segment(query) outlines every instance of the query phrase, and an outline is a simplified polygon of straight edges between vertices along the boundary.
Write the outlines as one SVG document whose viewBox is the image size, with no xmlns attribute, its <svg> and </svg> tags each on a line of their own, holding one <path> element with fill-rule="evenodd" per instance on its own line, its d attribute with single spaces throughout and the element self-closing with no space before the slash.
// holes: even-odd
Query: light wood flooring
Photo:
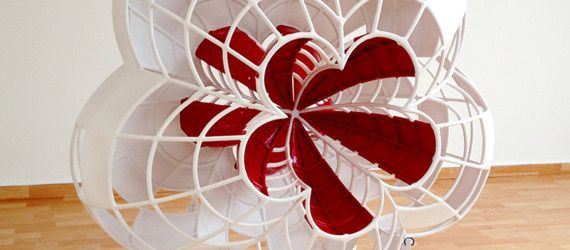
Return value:
<svg viewBox="0 0 570 250">
<path fill-rule="evenodd" d="M 566 173 L 512 176 L 494 176 L 490 178 L 481 197 L 471 212 L 460 222 L 453 227 L 439 234 L 416 240 L 415 249 L 542 249 L 570 249 L 570 174 Z M 121 249 L 118 245 L 101 230 L 89 217 L 76 197 L 69 195 L 58 198 L 32 198 L 17 200 L 0 200 L 0 249 Z M 364 242 L 359 249 L 367 249 L 370 245 Z"/>
</svg>

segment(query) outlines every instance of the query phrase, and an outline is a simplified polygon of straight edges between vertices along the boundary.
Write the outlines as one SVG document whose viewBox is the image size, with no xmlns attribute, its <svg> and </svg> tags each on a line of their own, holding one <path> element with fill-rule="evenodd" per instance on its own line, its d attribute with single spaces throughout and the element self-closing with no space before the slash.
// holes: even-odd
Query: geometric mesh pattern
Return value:
<svg viewBox="0 0 570 250">
<path fill-rule="evenodd" d="M 477 199 L 487 179 L 493 150 L 493 130 L 491 112 L 471 81 L 457 66 L 464 35 L 465 1 L 457 0 L 262 0 L 122 0 L 114 2 L 115 31 L 124 64 L 101 85 L 84 108 L 76 123 L 72 141 L 71 168 L 78 195 L 93 218 L 122 246 L 135 249 L 166 249 L 209 248 L 232 249 L 353 249 L 360 239 L 369 239 L 376 249 L 401 249 L 406 237 L 420 237 L 442 231 L 463 218 Z M 459 167 L 458 175 L 451 178 L 439 176 L 443 167 Z"/>
</svg>

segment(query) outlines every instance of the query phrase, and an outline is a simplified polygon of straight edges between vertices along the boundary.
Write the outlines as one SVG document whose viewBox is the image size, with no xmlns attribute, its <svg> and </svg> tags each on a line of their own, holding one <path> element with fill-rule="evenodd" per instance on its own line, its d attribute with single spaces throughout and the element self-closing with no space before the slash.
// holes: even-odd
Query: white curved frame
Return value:
<svg viewBox="0 0 570 250">
<path fill-rule="evenodd" d="M 352 249 L 357 239 L 369 235 L 375 243 L 375 248 L 400 249 L 405 237 L 420 237 L 439 232 L 463 218 L 477 199 L 488 175 L 493 149 L 493 129 L 490 111 L 467 77 L 456 66 L 464 34 L 465 0 L 412 0 L 400 1 L 281 0 L 277 1 L 223 0 L 116 0 L 114 4 L 115 30 L 124 65 L 106 80 L 89 101 L 78 119 L 73 136 L 71 157 L 72 173 L 78 194 L 88 211 L 115 240 L 127 248 L 228 248 L 267 247 L 277 249 L 297 249 L 308 240 L 308 248 L 331 248 Z M 313 58 L 318 67 L 343 67 L 347 56 L 356 46 L 350 46 L 350 34 L 360 32 L 391 38 L 406 49 L 414 61 L 416 77 L 378 80 L 374 83 L 364 83 L 343 91 L 333 97 L 334 105 L 325 107 L 384 114 L 429 122 L 436 133 L 437 153 L 429 170 L 422 179 L 411 185 L 402 183 L 315 130 L 306 121 L 300 120 L 316 137 L 324 156 L 353 194 L 363 193 L 363 206 L 378 199 L 379 207 L 375 210 L 368 207 L 375 216 L 374 222 L 353 235 L 331 235 L 319 229 L 314 223 L 308 207 L 303 207 L 302 202 L 310 199 L 310 189 L 301 182 L 290 167 L 268 178 L 271 191 L 282 192 L 280 197 L 266 196 L 257 191 L 247 178 L 243 156 L 245 148 L 210 150 L 202 148 L 203 142 L 239 140 L 245 143 L 256 128 L 272 120 L 287 116 L 268 97 L 263 80 L 268 60 L 280 45 L 302 37 L 311 38 L 310 46 L 320 53 L 321 58 L 331 58 L 320 62 Z M 181 111 L 195 100 L 233 105 L 212 119 L 198 137 L 188 137 L 172 129 Z M 249 124 L 247 135 L 223 136 L 205 136 L 219 118 L 239 107 L 246 107 L 258 110 L 263 113 Z M 273 45 L 266 58 L 259 67 L 228 46 L 237 26 L 250 32 L 256 32 L 256 38 L 266 46 Z M 231 76 L 228 55 L 234 56 L 258 72 L 261 77 L 257 83 L 258 94 L 245 90 Z M 193 57 L 196 42 L 205 39 L 223 48 L 224 74 Z M 225 12 L 232 19 L 227 40 L 222 42 L 209 35 L 205 17 Z M 431 191 L 443 164 L 459 166 L 460 170 L 455 182 L 443 197 Z M 282 37 L 275 27 L 274 19 L 289 17 L 304 20 L 307 31 Z M 175 215 L 162 211 L 161 205 L 189 197 L 193 200 L 186 213 Z M 433 30 L 438 31 L 435 48 L 429 56 L 413 39 Z M 117 171 L 132 171 L 144 190 L 135 191 L 127 184 L 118 184 L 113 175 Z M 387 8 L 395 17 L 412 17 L 408 28 L 402 30 L 381 21 Z M 191 154 L 179 159 L 165 143 L 195 145 Z M 158 242 L 147 235 L 158 230 L 169 230 L 179 235 Z M 181 182 L 174 173 L 191 174 L 191 187 L 167 182 L 171 179 Z M 121 163 L 119 159 L 145 156 L 146 149 L 146 163 L 139 168 L 136 163 Z M 130 132 L 127 128 L 145 122 L 154 126 L 143 133 Z M 195 224 L 194 230 L 182 229 L 175 219 L 181 216 Z M 138 208 L 139 212 L 135 222 L 128 222 L 121 212 Z M 170 164 L 175 169 L 159 181 L 155 176 L 169 170 L 163 168 Z M 157 198 L 156 190 L 162 188 L 176 193 Z M 143 221 L 154 221 L 158 228 L 139 228 Z M 181 93 L 191 97 L 179 105 L 174 97 Z M 229 230 L 244 236 L 245 240 L 231 240 Z M 174 13 L 169 7 L 182 6 L 182 14 Z M 170 163 L 155 165 L 166 154 Z M 322 29 L 326 19 L 335 29 Z M 451 153 L 452 145 L 462 149 L 459 154 Z M 244 26 L 253 17 L 257 27 Z M 176 59 L 175 49 L 183 52 L 183 59 Z M 386 201 L 395 212 L 384 212 Z M 122 144 L 126 141 L 140 145 L 132 148 Z M 212 157 L 226 160 L 224 169 L 220 160 L 204 160 Z M 214 10 L 209 6 L 216 3 L 226 5 Z M 334 32 L 336 38 L 332 40 L 323 32 Z M 404 204 L 397 200 L 394 195 L 408 199 Z M 456 128 L 460 137 L 449 137 Z M 310 228 L 302 217 L 306 214 L 309 218 Z M 215 229 L 207 228 L 207 223 L 220 226 Z M 266 34 L 259 37 L 262 23 Z M 229 169 L 237 160 L 238 170 Z M 291 5 L 296 5 L 300 13 L 294 13 Z M 461 143 L 454 145 L 452 139 L 462 139 Z M 114 191 L 127 202 L 117 200 Z M 173 62 L 183 70 L 171 68 Z M 211 171 L 205 181 L 202 174 Z M 272 210 L 283 210 L 276 215 Z M 351 24 L 357 18 L 361 23 Z"/>
</svg>

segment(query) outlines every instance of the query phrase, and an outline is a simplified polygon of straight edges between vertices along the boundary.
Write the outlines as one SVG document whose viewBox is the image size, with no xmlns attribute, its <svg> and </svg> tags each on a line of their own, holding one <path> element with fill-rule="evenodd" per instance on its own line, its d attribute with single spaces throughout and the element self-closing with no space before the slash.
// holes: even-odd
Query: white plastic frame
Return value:
<svg viewBox="0 0 570 250">
<path fill-rule="evenodd" d="M 129 248 L 269 248 L 273 249 L 326 248 L 352 249 L 359 238 L 368 237 L 375 242 L 374 248 L 399 249 L 405 237 L 419 237 L 438 232 L 457 222 L 469 211 L 480 193 L 487 177 L 493 150 L 493 131 L 491 115 L 484 101 L 466 76 L 456 66 L 464 32 L 465 1 L 461 0 L 333 0 L 329 1 L 315 0 L 250 1 L 244 0 L 115 0 L 114 5 L 115 34 L 125 64 L 104 82 L 86 105 L 77 121 L 72 142 L 71 165 L 77 191 L 87 210 L 110 235 L 122 245 Z M 341 67 L 352 49 L 351 38 L 360 35 L 390 37 L 407 50 L 414 61 L 416 77 L 388 79 L 358 85 L 334 95 L 332 108 L 386 114 L 430 123 L 436 134 L 437 152 L 429 171 L 420 181 L 410 185 L 400 182 L 303 122 L 316 137 L 324 156 L 353 194 L 362 198 L 363 206 L 378 200 L 378 208 L 368 207 L 375 216 L 373 223 L 356 233 L 348 235 L 331 235 L 319 229 L 313 222 L 310 210 L 301 203 L 309 198 L 310 188 L 304 185 L 290 168 L 268 178 L 272 189 L 282 195 L 268 197 L 256 190 L 247 178 L 243 156 L 245 148 L 210 149 L 202 147 L 202 142 L 236 140 L 246 141 L 256 128 L 269 121 L 287 116 L 268 98 L 263 81 L 264 71 L 275 48 L 294 39 L 305 37 L 313 39 L 310 44 L 324 59 L 318 67 Z M 195 100 L 224 104 L 233 106 L 213 118 L 198 137 L 186 137 L 176 126 L 179 112 Z M 247 135 L 223 136 L 205 136 L 216 121 L 239 106 L 260 110 L 263 114 L 249 123 Z M 255 65 L 230 47 L 229 41 L 238 26 L 270 49 L 262 65 Z M 259 73 L 258 93 L 249 92 L 231 77 L 228 55 L 235 56 Z M 203 38 L 223 48 L 224 74 L 200 62 L 194 55 L 194 49 Z M 457 166 L 460 170 L 456 180 L 443 195 L 431 191 L 443 165 Z M 161 204 L 192 198 L 186 213 L 164 213 Z M 207 31 L 230 25 L 229 37 L 223 43 L 210 36 Z M 293 25 L 304 31 L 283 37 L 274 27 L 279 18 L 279 24 Z M 122 213 L 128 210 L 138 211 L 135 221 L 129 221 Z M 175 157 L 187 146 L 193 152 L 183 159 Z M 157 198 L 158 189 L 175 193 Z M 246 239 L 232 240 L 230 231 Z M 393 211 L 385 211 L 387 201 Z M 191 97 L 183 103 L 177 102 L 184 97 Z M 225 21 L 214 16 L 229 17 Z M 183 225 L 193 224 L 193 230 Z M 237 161 L 238 169 L 231 168 Z"/>
</svg>

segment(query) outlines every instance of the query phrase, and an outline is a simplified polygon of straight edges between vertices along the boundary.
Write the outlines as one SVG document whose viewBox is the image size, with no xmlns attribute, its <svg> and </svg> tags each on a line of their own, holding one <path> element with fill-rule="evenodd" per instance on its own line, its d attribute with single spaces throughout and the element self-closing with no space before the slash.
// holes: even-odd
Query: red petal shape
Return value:
<svg viewBox="0 0 570 250">
<path fill-rule="evenodd" d="M 294 120 L 294 124 L 291 141 L 291 156 L 293 160 L 293 168 L 298 177 L 305 183 L 311 187 L 311 194 L 310 207 L 312 216 L 317 226 L 324 231 L 336 235 L 350 234 L 358 231 L 369 225 L 374 218 L 370 213 L 352 194 L 339 179 L 327 162 L 323 159 L 310 136 L 298 120 Z"/>
<path fill-rule="evenodd" d="M 250 36 L 238 28 L 236 28 L 230 41 L 230 47 L 243 56 L 255 64 L 260 65 L 266 53 L 262 47 Z M 228 53 L 228 63 L 232 78 L 242 83 L 252 90 L 256 91 L 256 79 L 259 75 L 255 70 L 251 68 L 234 56 Z M 200 44 L 196 50 L 196 55 L 197 57 L 218 70 L 225 73 L 225 70 L 223 64 L 223 53 L 221 48 L 205 38 Z M 225 27 L 217 30 L 210 31 L 209 34 L 220 41 L 224 43 L 231 27 Z"/>
<path fill-rule="evenodd" d="M 431 165 L 435 151 L 436 144 L 434 131 L 429 123 L 417 121 L 413 122 L 399 117 L 391 118 L 385 115 L 359 112 L 325 111 L 316 111 L 302 114 L 302 118 L 321 133 L 339 141 L 345 147 L 355 152 L 372 163 L 378 163 L 379 167 L 395 176 L 399 179 L 409 184 L 414 183 L 423 177 Z"/>
<path fill-rule="evenodd" d="M 285 25 L 280 25 L 276 27 L 278 28 L 277 29 L 281 34 L 286 35 L 297 33 L 299 32 L 299 30 L 293 27 Z M 296 59 L 300 61 L 307 66 L 307 68 L 311 70 L 314 69 L 316 65 L 305 55 L 304 54 L 298 53 Z M 307 51 L 314 58 L 318 61 L 320 61 L 318 52 L 310 46 L 306 45 L 305 44 L 302 48 L 302 49 Z M 301 75 L 301 73 L 305 73 L 304 70 L 298 71 L 293 70 L 295 73 L 299 73 L 299 75 L 303 78 L 307 77 L 305 76 L 307 75 Z"/>
<path fill-rule="evenodd" d="M 269 169 L 267 164 L 274 162 L 280 162 L 287 159 L 285 151 L 279 152 L 273 152 L 277 148 L 281 148 L 285 146 L 288 124 L 289 119 L 281 119 L 264 124 L 253 133 L 247 143 L 244 158 L 245 165 L 247 174 L 249 179 L 257 189 L 266 195 L 268 195 L 266 180 L 266 176 L 274 173 L 283 167 Z"/>
<path fill-rule="evenodd" d="M 210 120 L 218 114 L 230 106 L 194 101 L 180 113 L 180 125 L 183 131 L 187 136 L 194 137 L 199 136 L 199 135 Z M 248 122 L 260 112 L 257 110 L 246 108 L 238 108 L 224 116 L 214 124 L 214 126 L 208 131 L 207 136 L 217 136 L 238 135 L 245 134 L 244 130 Z M 213 147 L 220 147 L 233 146 L 239 144 L 239 141 L 219 141 L 215 142 L 204 142 L 202 146 Z M 185 98 L 182 102 L 186 101 Z"/>
<path fill-rule="evenodd" d="M 297 53 L 295 60 L 300 62 L 306 66 L 309 71 L 314 70 L 316 66 L 312 60 L 306 55 L 301 53 Z M 276 28 L 281 34 L 286 35 L 300 32 L 296 28 L 284 25 L 280 25 Z M 292 67 L 292 72 L 300 76 L 300 78 L 304 80 L 308 75 L 309 72 L 307 72 L 300 66 L 295 62 Z M 318 62 L 320 61 L 320 57 L 318 52 L 310 46 L 305 44 L 301 49 L 307 52 Z M 293 84 L 295 97 L 294 95 L 293 100 L 300 90 L 302 86 L 302 82 L 300 82 L 296 79 L 293 79 Z"/>
<path fill-rule="evenodd" d="M 300 31 L 298 29 L 287 25 L 279 25 L 276 27 L 279 32 L 283 35 L 287 35 L 297 33 Z"/>
<path fill-rule="evenodd" d="M 305 79 L 309 74 L 297 62 L 303 63 L 309 71 L 313 70 L 316 65 L 305 55 L 299 52 L 304 49 L 318 61 L 318 52 L 306 44 L 310 39 L 298 39 L 288 43 L 280 48 L 278 50 L 271 59 L 266 69 L 265 84 L 269 96 L 274 103 L 286 109 L 293 109 L 295 98 L 300 90 L 302 83 L 292 77 L 294 73 L 300 76 L 301 79 Z M 299 32 L 296 28 L 284 25 L 278 25 L 277 29 L 282 35 L 287 35 Z"/>
<path fill-rule="evenodd" d="M 358 84 L 378 79 L 397 77 L 414 76 L 415 72 L 414 65 L 406 50 L 395 41 L 387 38 L 380 37 L 376 37 L 363 42 L 351 53 L 344 69 L 326 69 L 320 72 L 310 81 L 300 97 L 299 105 L 298 109 L 303 109 L 337 93 L 343 90 L 354 86 Z"/>
<path fill-rule="evenodd" d="M 266 69 L 265 82 L 265 86 L 270 99 L 276 104 L 285 109 L 292 109 L 294 105 L 294 99 L 295 91 L 293 85 L 293 75 L 295 62 L 300 51 L 309 40 L 310 39 L 297 39 L 286 44 L 277 50 L 270 60 Z M 299 69 L 295 69 L 295 71 L 299 71 Z"/>
</svg>

